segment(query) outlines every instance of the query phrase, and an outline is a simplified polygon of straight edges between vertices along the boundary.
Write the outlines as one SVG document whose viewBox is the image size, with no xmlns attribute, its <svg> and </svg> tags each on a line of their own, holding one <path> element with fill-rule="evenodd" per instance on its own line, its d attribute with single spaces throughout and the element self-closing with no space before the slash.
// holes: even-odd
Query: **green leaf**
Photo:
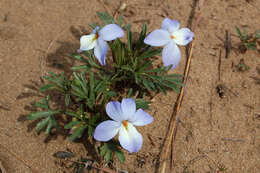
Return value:
<svg viewBox="0 0 260 173">
<path fill-rule="evenodd" d="M 91 50 L 92 51 L 88 51 L 92 53 L 85 52 L 86 55 L 88 53 L 90 61 L 89 62 L 89 63 L 91 67 L 95 67 L 95 68 L 100 70 L 103 71 L 103 69 L 100 65 L 96 63 L 97 59 L 95 57 L 93 52 L 95 51 Z"/>
<path fill-rule="evenodd" d="M 133 90 L 134 89 L 130 88 L 127 95 L 127 98 L 130 98 L 132 94 Z"/>
<path fill-rule="evenodd" d="M 117 96 L 117 93 L 113 91 L 107 91 L 105 92 L 106 94 L 109 98 L 115 96 Z"/>
<path fill-rule="evenodd" d="M 147 26 L 144 22 L 142 29 L 142 30 L 139 36 L 139 40 L 138 41 L 135 49 L 136 49 L 134 56 L 135 58 L 137 55 L 143 47 L 147 46 L 144 42 L 145 37 L 146 37 Z"/>
<path fill-rule="evenodd" d="M 147 29 L 147 27 L 146 23 L 144 23 L 142 28 L 142 32 L 141 33 L 144 38 L 146 35 Z"/>
<path fill-rule="evenodd" d="M 148 80 L 147 83 L 148 84 L 151 89 L 152 87 L 152 90 L 156 90 L 155 86 L 153 82 L 153 81 Z"/>
<path fill-rule="evenodd" d="M 96 126 L 97 125 L 96 121 L 100 118 L 100 114 L 96 114 L 90 118 L 88 124 L 90 124 L 92 126 Z"/>
<path fill-rule="evenodd" d="M 80 115 L 78 113 L 69 111 L 66 111 L 65 114 L 70 116 L 75 117 L 79 119 L 80 119 Z"/>
<path fill-rule="evenodd" d="M 77 66 L 71 67 L 71 70 L 76 71 L 76 70 L 80 70 L 84 69 L 88 70 L 92 67 L 90 67 L 86 65 L 81 65 Z"/>
<path fill-rule="evenodd" d="M 118 19 L 118 24 L 121 28 L 122 27 L 123 21 L 123 17 L 120 15 Z"/>
<path fill-rule="evenodd" d="M 64 71 L 63 73 L 62 71 L 61 76 L 61 81 L 65 81 Z"/>
<path fill-rule="evenodd" d="M 88 66 L 90 65 L 89 61 L 80 55 L 78 54 L 71 54 L 70 57 L 71 57 L 78 60 L 85 62 Z"/>
<path fill-rule="evenodd" d="M 80 93 L 75 91 L 72 91 L 72 94 L 78 97 L 77 100 L 82 100 L 87 98 L 87 97 L 84 93 Z"/>
<path fill-rule="evenodd" d="M 81 115 L 84 114 L 84 105 L 82 104 L 80 104 L 80 113 Z"/>
<path fill-rule="evenodd" d="M 151 89 L 152 91 L 152 89 L 148 83 L 148 81 L 147 80 L 143 80 L 143 83 L 146 89 L 150 91 Z"/>
<path fill-rule="evenodd" d="M 37 124 L 36 129 L 37 132 L 41 131 L 43 127 L 44 128 L 45 127 L 50 119 L 50 117 L 48 117 L 46 118 Z"/>
<path fill-rule="evenodd" d="M 257 30 L 256 33 L 256 38 L 259 39 L 260 39 L 260 30 Z"/>
<path fill-rule="evenodd" d="M 31 113 L 28 117 L 27 115 L 27 120 L 35 120 L 40 118 L 50 116 L 48 115 L 53 115 L 61 112 L 59 111 L 48 111 L 44 112 L 35 112 Z"/>
<path fill-rule="evenodd" d="M 151 64 L 155 61 L 153 60 L 151 61 L 149 61 L 145 64 L 141 66 L 142 67 L 138 69 L 139 74 L 140 73 L 144 70 L 150 66 L 151 66 Z"/>
<path fill-rule="evenodd" d="M 162 87 L 159 85 L 157 85 L 157 87 L 165 96 L 167 94 L 166 90 Z"/>
<path fill-rule="evenodd" d="M 107 143 L 103 143 L 105 144 L 100 148 L 100 152 L 101 156 L 104 156 L 106 153 L 108 149 L 108 147 Z"/>
<path fill-rule="evenodd" d="M 139 80 L 139 75 L 136 73 L 134 73 L 135 81 L 136 84 L 139 84 L 140 78 Z"/>
<path fill-rule="evenodd" d="M 53 72 L 48 72 L 49 74 L 55 78 L 55 80 L 59 80 L 58 76 Z"/>
<path fill-rule="evenodd" d="M 237 33 L 241 40 L 242 40 L 242 34 L 240 30 L 236 25 L 235 28 L 237 32 Z"/>
<path fill-rule="evenodd" d="M 75 129 L 73 133 L 69 138 L 70 141 L 74 141 L 77 137 L 78 138 L 82 136 L 82 134 L 86 128 L 88 126 L 84 125 L 81 125 L 81 126 Z"/>
<path fill-rule="evenodd" d="M 129 71 L 133 71 L 131 67 L 127 65 L 123 65 L 122 67 L 121 65 L 121 69 L 123 69 Z"/>
<path fill-rule="evenodd" d="M 37 107 L 39 107 L 43 109 L 49 109 L 49 106 L 47 104 L 39 103 L 41 102 L 36 102 L 34 106 Z"/>
<path fill-rule="evenodd" d="M 164 82 L 163 85 L 167 87 L 172 89 L 174 92 L 179 93 L 180 92 L 180 88 L 175 84 L 170 83 L 166 82 Z"/>
<path fill-rule="evenodd" d="M 149 109 L 149 104 L 152 102 L 148 101 L 147 101 L 143 99 L 135 99 L 136 104 L 136 108 L 139 109 L 139 108 L 144 109 Z"/>
<path fill-rule="evenodd" d="M 244 38 L 248 39 L 247 36 L 248 38 L 247 33 L 245 28 L 243 29 L 244 37 Z"/>
<path fill-rule="evenodd" d="M 95 92 L 99 93 L 103 91 L 106 87 L 106 85 L 104 81 L 100 81 L 96 86 L 95 88 Z"/>
<path fill-rule="evenodd" d="M 55 83 L 58 87 L 63 88 L 63 83 L 62 85 L 58 79 L 55 79 L 49 76 L 43 76 L 43 78 L 53 83 Z"/>
<path fill-rule="evenodd" d="M 137 58 L 139 58 L 143 59 L 158 55 L 160 55 L 162 51 L 162 50 L 160 47 L 159 49 L 149 50 L 151 51 L 146 51 L 141 55 Z"/>
<path fill-rule="evenodd" d="M 88 126 L 88 135 L 89 137 L 93 136 L 94 132 L 94 128 L 90 126 Z"/>
<path fill-rule="evenodd" d="M 174 78 L 178 78 L 182 79 L 183 77 L 183 75 L 181 74 L 169 74 L 166 76 Z"/>
<path fill-rule="evenodd" d="M 70 129 L 76 125 L 80 123 L 80 121 L 72 121 L 70 122 L 64 126 L 64 129 Z"/>
<path fill-rule="evenodd" d="M 121 151 L 115 151 L 116 156 L 121 163 L 124 163 L 125 162 L 125 158 L 123 152 Z"/>
<path fill-rule="evenodd" d="M 165 78 L 165 80 L 180 86 L 184 87 L 184 84 L 182 83 L 183 82 L 172 78 Z"/>
<path fill-rule="evenodd" d="M 104 159 L 106 162 L 107 164 L 112 158 L 112 154 L 111 150 L 108 150 L 105 155 L 104 158 Z"/>
<path fill-rule="evenodd" d="M 86 93 L 83 91 L 82 90 L 80 87 L 73 84 L 71 87 L 72 87 L 72 94 L 73 94 L 79 97 L 83 98 L 87 98 L 88 94 L 89 93 Z"/>
<path fill-rule="evenodd" d="M 65 105 L 68 106 L 69 106 L 70 100 L 70 96 L 71 95 L 67 94 L 65 96 Z"/>
<path fill-rule="evenodd" d="M 94 74 L 91 70 L 89 74 L 90 74 L 90 78 L 89 81 L 90 79 L 89 85 L 90 83 L 90 100 L 89 98 L 90 103 L 90 107 L 92 107 L 94 105 L 95 99 L 95 85 Z"/>
<path fill-rule="evenodd" d="M 143 71 L 146 73 L 155 72 L 159 72 L 163 70 L 160 68 L 156 68 L 154 69 Z"/>
<path fill-rule="evenodd" d="M 143 43 L 144 38 L 145 40 L 147 30 L 147 26 L 144 22 L 142 29 L 142 30 L 139 37 L 139 41 L 142 41 Z"/>
<path fill-rule="evenodd" d="M 81 75 L 77 74 L 79 73 L 73 72 L 73 74 L 77 81 L 80 85 L 84 92 L 84 93 L 88 93 L 88 92 L 85 79 L 83 76 L 83 74 L 79 74 Z"/>
<path fill-rule="evenodd" d="M 73 72 L 75 78 L 71 86 L 72 88 L 72 94 L 74 94 L 74 95 L 83 99 L 87 99 L 88 97 L 88 87 L 86 81 L 86 80 L 83 75 L 84 74 L 84 70 L 79 76 L 79 74 L 74 72 L 74 74 Z"/>
<path fill-rule="evenodd" d="M 52 123 L 55 128 L 58 128 L 58 124 L 54 118 L 52 118 Z"/>
<path fill-rule="evenodd" d="M 131 26 L 132 25 L 128 24 L 126 25 L 127 33 L 128 47 L 129 52 L 131 53 L 132 51 L 132 39 Z"/>
<path fill-rule="evenodd" d="M 40 88 L 39 89 L 40 92 L 42 92 L 56 88 L 55 87 L 55 85 L 53 84 L 47 84 L 45 85 Z"/>
<path fill-rule="evenodd" d="M 100 149 L 100 155 L 103 156 L 104 156 L 104 160 L 108 163 L 112 158 L 112 153 L 115 152 L 116 156 L 119 160 L 120 162 L 124 162 L 125 160 L 125 158 L 123 154 L 118 148 L 118 144 L 117 144 L 113 142 L 108 142 L 110 143 L 104 143 L 102 147 Z"/>
<path fill-rule="evenodd" d="M 147 77 L 149 77 L 154 80 L 156 80 L 160 82 L 162 82 L 162 80 L 163 80 L 161 76 L 150 75 Z"/>
<path fill-rule="evenodd" d="M 51 85 L 48 84 L 39 89 L 40 91 L 44 91 L 48 90 L 53 89 L 57 90 L 63 93 L 65 93 L 68 89 L 68 81 L 65 79 L 64 72 L 62 73 L 61 74 L 60 80 L 59 78 L 56 74 L 52 72 L 47 72 L 51 75 L 49 76 L 43 76 L 43 78 L 47 80 L 53 84 Z"/>
<path fill-rule="evenodd" d="M 95 24 L 89 24 L 89 26 L 93 29 L 94 29 L 99 25 Z"/>
<path fill-rule="evenodd" d="M 115 22 L 112 16 L 108 15 L 110 14 L 106 12 L 107 13 L 97 12 L 97 14 L 102 20 L 105 24 L 108 24 L 115 23 Z"/>
<path fill-rule="evenodd" d="M 50 119 L 47 127 L 45 131 L 45 134 L 49 134 L 50 133 L 53 122 L 53 120 L 51 119 Z M 55 121 L 56 120 L 54 120 L 54 121 Z"/>
</svg>

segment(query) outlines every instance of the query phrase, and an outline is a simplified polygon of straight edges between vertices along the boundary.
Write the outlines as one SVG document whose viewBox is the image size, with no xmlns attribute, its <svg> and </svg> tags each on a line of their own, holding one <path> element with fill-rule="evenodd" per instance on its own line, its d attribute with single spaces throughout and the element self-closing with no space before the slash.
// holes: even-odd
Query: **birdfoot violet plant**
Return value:
<svg viewBox="0 0 260 173">
<path fill-rule="evenodd" d="M 193 39 L 193 33 L 187 28 L 179 29 L 179 24 L 177 20 L 164 19 L 162 29 L 156 30 L 147 35 L 147 27 L 144 23 L 138 38 L 132 38 L 131 24 L 123 24 L 121 16 L 117 21 L 107 13 L 97 13 L 103 23 L 99 26 L 91 24 L 93 31 L 88 35 L 83 35 L 80 39 L 80 49 L 70 56 L 78 61 L 82 64 L 70 68 L 74 71 L 71 76 L 65 76 L 64 73 L 58 74 L 51 72 L 43 78 L 48 82 L 39 89 L 39 91 L 47 94 L 47 99 L 43 99 L 42 102 L 38 102 L 34 105 L 40 110 L 30 113 L 27 120 L 38 120 L 36 128 L 38 132 L 45 129 L 46 134 L 51 135 L 56 129 L 61 127 L 68 131 L 69 141 L 95 139 L 99 153 L 107 163 L 112 160 L 114 155 L 123 163 L 125 159 L 121 147 L 127 151 L 132 153 L 137 152 L 141 149 L 143 142 L 142 135 L 136 130 L 135 126 L 143 126 L 152 123 L 154 118 L 143 110 L 149 109 L 149 98 L 160 92 L 166 94 L 169 89 L 178 93 L 182 83 L 182 75 L 170 73 L 167 73 L 176 67 L 180 60 L 180 51 L 176 44 L 181 45 L 186 45 Z M 61 106 L 55 106 L 52 99 L 54 94 L 59 94 L 62 102 Z M 162 54 L 164 65 L 155 60 Z M 164 46 L 164 48 L 154 48 L 150 46 Z M 118 140 L 112 139 L 118 134 Z M 123 41 L 125 34 L 127 39 Z M 59 122 L 63 117 L 63 121 Z"/>
<path fill-rule="evenodd" d="M 131 25 L 127 24 L 123 26 L 122 22 L 119 21 L 117 26 L 115 20 L 107 14 L 99 13 L 98 14 L 106 25 L 98 32 L 102 34 L 101 38 L 106 37 L 105 35 L 113 35 L 113 40 L 108 43 L 113 57 L 106 58 L 106 61 L 112 62 L 106 65 L 104 62 L 105 56 L 101 61 L 99 60 L 100 63 L 96 63 L 96 59 L 100 59 L 95 52 L 95 50 L 83 51 L 82 50 L 92 44 L 83 41 L 86 36 L 81 36 L 81 53 L 72 55 L 72 57 L 83 62 L 85 64 L 71 68 L 74 70 L 91 69 L 95 69 L 96 76 L 100 76 L 100 78 L 107 78 L 111 83 L 113 88 L 119 85 L 121 89 L 126 89 L 135 88 L 135 91 L 138 91 L 142 98 L 144 93 L 148 93 L 153 91 L 166 93 L 167 88 L 179 93 L 179 89 L 182 84 L 182 76 L 177 74 L 168 74 L 168 72 L 172 66 L 177 66 L 174 64 L 167 64 L 171 66 L 166 66 L 158 65 L 157 67 L 152 63 L 156 60 L 156 56 L 161 54 L 162 49 L 155 49 L 145 43 L 144 41 L 147 35 L 147 27 L 144 23 L 138 39 L 132 39 Z M 127 43 L 122 42 L 119 37 L 123 35 L 119 26 L 126 31 Z M 112 24 L 107 24 L 108 22 L 112 22 L 114 27 L 110 27 L 110 29 L 105 29 Z M 96 26 L 91 25 L 95 29 L 94 32 L 96 32 Z M 104 56 L 107 49 L 104 49 Z M 114 34 L 115 31 L 118 34 Z M 93 44 L 92 46 L 89 48 L 93 48 Z"/>
</svg>

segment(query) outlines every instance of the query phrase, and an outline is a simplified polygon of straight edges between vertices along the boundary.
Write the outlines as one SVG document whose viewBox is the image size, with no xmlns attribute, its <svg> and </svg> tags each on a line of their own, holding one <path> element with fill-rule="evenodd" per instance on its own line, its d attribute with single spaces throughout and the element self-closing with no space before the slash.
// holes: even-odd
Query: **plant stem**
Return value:
<svg viewBox="0 0 260 173">
<path fill-rule="evenodd" d="M 177 131 L 178 124 L 180 116 L 179 113 L 180 109 L 183 99 L 184 95 L 184 91 L 189 73 L 193 49 L 195 42 L 195 38 L 191 43 L 189 51 L 189 53 L 185 68 L 183 81 L 184 87 L 181 87 L 180 93 L 177 99 L 177 102 L 174 108 L 174 110 L 172 114 L 172 120 L 170 123 L 170 129 L 167 135 L 166 140 L 166 146 L 161 158 L 162 158 L 160 173 L 165 173 L 166 167 L 167 159 L 171 144 L 174 145 L 175 138 Z M 198 12 L 198 13 L 195 25 L 193 31 L 195 34 L 195 31 L 200 21 L 200 9 Z M 174 159 L 173 154 L 173 147 L 172 150 L 172 155 L 171 166 L 173 166 Z"/>
</svg>

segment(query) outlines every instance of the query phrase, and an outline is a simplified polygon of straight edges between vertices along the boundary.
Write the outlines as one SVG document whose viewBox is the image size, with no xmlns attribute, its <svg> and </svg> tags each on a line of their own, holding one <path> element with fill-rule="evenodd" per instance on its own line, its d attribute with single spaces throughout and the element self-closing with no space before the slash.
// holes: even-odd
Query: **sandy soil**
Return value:
<svg viewBox="0 0 260 173">
<path fill-rule="evenodd" d="M 186 88 L 184 101 L 180 112 L 181 118 L 175 145 L 175 162 L 173 170 L 166 172 L 187 173 L 260 173 L 260 85 L 251 77 L 260 78 L 256 68 L 260 68 L 260 57 L 257 51 L 247 51 L 244 55 L 237 51 L 239 40 L 236 35 L 235 26 L 246 27 L 249 33 L 259 29 L 260 0 L 218 0 L 212 1 L 206 0 L 201 14 L 202 20 L 197 30 L 196 39 L 190 74 Z M 104 0 L 95 1 L 77 0 L 64 1 L 58 0 L 0 0 L 0 96 L 0 160 L 7 173 L 28 173 L 33 172 L 28 166 L 40 173 L 60 173 L 69 171 L 58 163 L 57 159 L 52 156 L 54 152 L 70 150 L 80 156 L 87 157 L 91 155 L 91 148 L 86 147 L 81 143 L 70 143 L 64 133 L 58 133 L 48 137 L 42 132 L 39 136 L 32 128 L 35 124 L 24 120 L 25 115 L 31 111 L 31 104 L 43 96 L 35 90 L 41 83 L 40 77 L 48 71 L 60 72 L 65 70 L 69 74 L 68 68 L 76 63 L 66 56 L 79 48 L 79 35 L 74 31 L 83 28 L 89 32 L 88 24 L 98 21 L 95 11 L 108 11 L 113 14 L 118 8 L 121 2 Z M 150 112 L 155 118 L 154 123 L 138 129 L 144 135 L 144 145 L 141 151 L 133 156 L 126 153 L 127 159 L 126 164 L 115 163 L 117 167 L 131 172 L 156 172 L 161 148 L 167 132 L 170 118 L 177 95 L 172 93 L 166 96 L 159 94 L 153 100 Z M 125 1 L 127 5 L 125 10 L 121 12 L 127 22 L 132 24 L 135 31 L 139 31 L 143 22 L 147 22 L 149 31 L 160 27 L 164 16 L 181 21 L 182 27 L 189 26 L 194 22 L 194 10 L 197 6 L 197 0 L 168 0 L 163 1 L 149 0 L 134 0 L 132 1 Z M 225 59 L 225 33 L 227 29 L 231 34 L 232 49 L 229 57 Z M 235 66 L 243 59 L 250 68 L 247 72 L 239 72 Z M 182 48 L 182 62 L 174 72 L 183 73 L 186 59 L 185 48 Z M 225 97 L 220 98 L 215 88 L 220 84 L 224 85 L 223 89 Z M 221 50 L 220 81 L 219 78 L 219 60 Z"/>
</svg>

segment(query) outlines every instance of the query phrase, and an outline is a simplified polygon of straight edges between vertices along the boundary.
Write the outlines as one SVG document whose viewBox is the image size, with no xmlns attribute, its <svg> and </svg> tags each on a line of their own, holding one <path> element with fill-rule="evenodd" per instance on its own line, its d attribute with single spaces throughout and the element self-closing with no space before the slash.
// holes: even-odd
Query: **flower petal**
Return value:
<svg viewBox="0 0 260 173">
<path fill-rule="evenodd" d="M 119 141 L 121 146 L 125 149 L 130 152 L 136 152 L 140 150 L 142 146 L 143 140 L 142 136 L 131 123 L 128 123 L 127 129 L 122 125 L 119 131 Z"/>
<path fill-rule="evenodd" d="M 121 107 L 121 103 L 117 101 L 110 101 L 106 106 L 106 112 L 110 118 L 116 121 L 120 122 L 124 120 L 125 120 L 123 116 L 122 117 L 123 113 Z"/>
<path fill-rule="evenodd" d="M 174 40 L 176 44 L 181 45 L 186 45 L 191 41 L 192 41 L 194 34 L 191 30 L 190 32 L 190 29 L 186 28 L 182 28 L 182 29 L 176 31 L 171 34 L 175 37 L 174 38 L 173 40 Z"/>
<path fill-rule="evenodd" d="M 94 50 L 94 53 L 96 57 L 100 63 L 100 64 L 104 66 L 105 64 L 105 60 L 108 47 L 107 43 L 99 37 L 97 43 L 97 45 Z"/>
<path fill-rule="evenodd" d="M 168 18 L 165 18 L 162 23 L 162 29 L 166 30 L 171 33 L 173 33 L 173 32 L 178 30 L 180 25 L 178 21 L 176 20 L 172 20 Z"/>
<path fill-rule="evenodd" d="M 173 69 L 178 65 L 181 57 L 181 55 L 180 51 L 178 47 L 174 42 L 175 41 L 172 41 L 164 47 L 162 53 L 162 58 L 165 66 L 173 65 L 172 68 Z"/>
<path fill-rule="evenodd" d="M 170 33 L 168 31 L 161 29 L 157 29 L 152 32 L 144 39 L 144 43 L 152 46 L 162 46 L 166 45 L 170 40 L 171 42 Z"/>
<path fill-rule="evenodd" d="M 129 120 L 133 115 L 134 117 L 134 115 L 136 111 L 136 104 L 134 100 L 135 99 L 129 98 L 125 99 L 122 99 L 121 105 L 122 113 L 123 111 L 124 120 Z"/>
<path fill-rule="evenodd" d="M 86 51 L 94 48 L 97 44 L 97 42 L 95 38 L 96 37 L 95 34 L 91 34 L 89 35 L 85 35 L 80 38 L 80 47 L 79 51 Z"/>
<path fill-rule="evenodd" d="M 141 109 L 138 109 L 136 113 L 134 115 L 130 120 L 133 125 L 138 126 L 143 126 L 149 124 L 153 122 L 154 118 L 146 112 Z"/>
<path fill-rule="evenodd" d="M 118 132 L 120 128 L 121 124 L 122 123 L 110 120 L 106 120 L 108 121 L 105 121 L 99 124 L 96 128 L 94 132 L 94 138 L 99 141 L 108 141 L 112 139 Z"/>
<path fill-rule="evenodd" d="M 124 32 L 122 28 L 115 24 L 109 24 L 105 26 L 99 31 L 99 36 L 104 40 L 109 41 L 114 40 L 116 39 L 124 36 Z"/>
</svg>

